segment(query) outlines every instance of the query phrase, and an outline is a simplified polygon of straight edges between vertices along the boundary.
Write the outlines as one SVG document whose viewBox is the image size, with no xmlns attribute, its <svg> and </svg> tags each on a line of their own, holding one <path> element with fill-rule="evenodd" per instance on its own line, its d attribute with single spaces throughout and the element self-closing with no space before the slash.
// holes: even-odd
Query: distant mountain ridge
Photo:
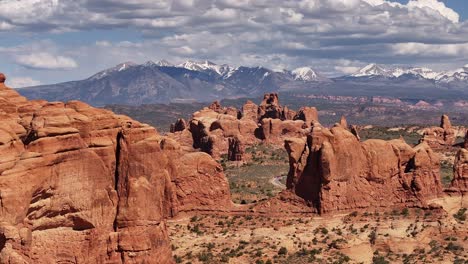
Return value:
<svg viewBox="0 0 468 264">
<path fill-rule="evenodd" d="M 361 69 L 357 72 L 346 77 L 362 78 L 363 77 L 375 77 L 398 78 L 406 75 L 429 80 L 433 80 L 439 83 L 449 83 L 455 81 L 468 81 L 468 64 L 461 68 L 453 71 L 446 71 L 438 72 L 428 68 L 422 67 L 388 67 L 383 65 L 373 64 L 369 64 Z"/>
<path fill-rule="evenodd" d="M 328 78 L 310 67 L 302 67 L 292 70 L 275 71 L 264 67 L 251 67 L 243 66 L 235 67 L 225 64 L 220 65 L 209 61 L 187 61 L 177 65 L 165 60 L 155 62 L 151 61 L 140 64 L 125 62 L 95 74 L 87 79 L 56 84 L 22 88 L 17 90 L 23 95 L 31 99 L 45 99 L 51 101 L 81 100 L 96 106 L 101 106 L 111 104 L 126 104 L 133 105 L 157 103 L 184 102 L 205 102 L 227 98 L 256 97 L 268 92 L 317 93 L 325 94 L 330 93 L 337 95 L 388 95 L 389 91 L 385 91 L 387 87 L 392 86 L 396 96 L 412 96 L 411 91 L 407 87 L 422 87 L 431 93 L 419 89 L 416 95 L 421 96 L 428 94 L 438 96 L 439 91 L 450 89 L 460 89 L 464 92 L 468 92 L 468 65 L 455 71 L 437 72 L 427 68 L 415 68 L 391 67 L 375 64 L 369 64 L 354 74 L 335 78 Z"/>
</svg>

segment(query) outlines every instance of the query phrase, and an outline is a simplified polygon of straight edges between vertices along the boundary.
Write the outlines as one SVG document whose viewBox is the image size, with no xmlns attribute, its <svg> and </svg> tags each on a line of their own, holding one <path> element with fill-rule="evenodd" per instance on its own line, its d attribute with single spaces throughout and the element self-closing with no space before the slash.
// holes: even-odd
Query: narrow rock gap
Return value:
<svg viewBox="0 0 468 264">
<path fill-rule="evenodd" d="M 119 131 L 116 138 L 115 162 L 114 179 L 114 189 L 117 193 L 117 199 L 118 199 L 116 207 L 116 214 L 114 219 L 113 226 L 114 232 L 118 231 L 117 230 L 117 218 L 119 211 L 120 194 L 119 191 L 119 170 L 120 166 L 121 146 L 121 140 L 123 136 L 123 135 L 122 131 Z"/>
</svg>

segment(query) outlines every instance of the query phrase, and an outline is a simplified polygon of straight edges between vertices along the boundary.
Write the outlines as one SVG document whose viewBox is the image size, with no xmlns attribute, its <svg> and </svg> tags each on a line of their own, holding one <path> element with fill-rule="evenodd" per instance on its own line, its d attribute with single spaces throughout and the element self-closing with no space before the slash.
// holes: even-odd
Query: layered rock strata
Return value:
<svg viewBox="0 0 468 264">
<path fill-rule="evenodd" d="M 425 142 L 413 148 L 401 140 L 384 141 L 380 140 L 368 140 L 361 143 L 355 135 L 338 125 L 330 130 L 315 123 L 310 134 L 305 138 L 292 138 L 285 141 L 285 146 L 289 154 L 290 164 L 290 170 L 287 180 L 287 188 L 305 199 L 317 212 L 322 213 L 371 207 L 391 206 L 398 204 L 409 206 L 414 205 L 425 205 L 428 199 L 441 195 L 442 191 L 439 172 L 439 158 Z"/>
<path fill-rule="evenodd" d="M 220 166 L 208 155 L 201 152 L 185 153 L 174 140 L 159 135 L 155 129 L 125 117 L 75 101 L 65 103 L 27 100 L 4 85 L 4 76 L 0 84 L 0 263 L 173 263 L 165 219 L 183 211 L 204 210 L 225 210 L 231 206 L 228 184 Z"/>
</svg>

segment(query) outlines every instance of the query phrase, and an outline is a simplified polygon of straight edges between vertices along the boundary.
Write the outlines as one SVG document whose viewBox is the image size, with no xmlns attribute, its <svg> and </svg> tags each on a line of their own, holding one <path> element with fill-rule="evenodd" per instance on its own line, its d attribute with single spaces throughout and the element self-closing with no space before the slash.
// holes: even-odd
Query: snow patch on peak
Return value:
<svg viewBox="0 0 468 264">
<path fill-rule="evenodd" d="M 107 76 L 112 73 L 117 72 L 125 71 L 126 70 L 137 65 L 136 63 L 130 62 L 123 62 L 125 63 L 121 63 L 113 67 L 100 72 L 90 77 L 90 79 L 96 80 L 101 79 Z"/>
<path fill-rule="evenodd" d="M 218 65 L 210 61 L 206 60 L 202 62 L 197 62 L 189 60 L 177 66 L 183 68 L 190 70 L 197 71 L 205 71 L 209 70 L 213 71 L 222 76 L 223 76 L 228 73 L 231 69 L 231 67 L 225 64 L 221 65 Z"/>
<path fill-rule="evenodd" d="M 310 81 L 317 80 L 318 76 L 318 75 L 314 70 L 309 67 L 301 67 L 295 69 L 291 72 L 294 77 L 295 81 L 296 80 Z"/>
<path fill-rule="evenodd" d="M 366 66 L 361 69 L 356 73 L 351 75 L 351 76 L 355 77 L 359 77 L 378 76 L 388 76 L 389 74 L 387 70 L 383 67 L 374 63 L 373 63 Z"/>
<path fill-rule="evenodd" d="M 173 64 L 168 61 L 163 59 L 164 60 L 160 60 L 155 63 L 157 66 L 164 67 L 170 67 L 174 66 Z"/>
<path fill-rule="evenodd" d="M 428 68 L 422 67 L 395 67 L 387 68 L 387 67 L 375 64 L 369 64 L 351 76 L 354 77 L 368 77 L 379 76 L 391 78 L 393 77 L 397 78 L 406 75 L 412 75 L 416 77 L 431 80 L 436 80 L 441 73 Z"/>
<path fill-rule="evenodd" d="M 331 80 L 322 75 L 311 68 L 312 67 L 301 67 L 297 68 L 290 72 L 291 74 L 294 78 L 294 80 L 307 81 L 305 82 L 316 81 L 327 82 Z"/>
</svg>

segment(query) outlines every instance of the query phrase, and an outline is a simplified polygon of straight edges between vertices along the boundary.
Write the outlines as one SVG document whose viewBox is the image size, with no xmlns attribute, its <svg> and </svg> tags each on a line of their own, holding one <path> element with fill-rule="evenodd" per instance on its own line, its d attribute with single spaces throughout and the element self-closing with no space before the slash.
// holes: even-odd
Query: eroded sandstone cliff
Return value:
<svg viewBox="0 0 468 264">
<path fill-rule="evenodd" d="M 368 140 L 364 142 L 359 142 L 358 138 L 340 125 L 327 129 L 316 123 L 307 138 L 294 138 L 286 140 L 285 146 L 289 154 L 290 162 L 290 170 L 287 181 L 287 188 L 306 200 L 320 213 L 371 207 L 387 207 L 400 204 L 408 206 L 417 205 L 426 205 L 427 199 L 441 195 L 442 191 L 439 172 L 439 158 L 427 144 L 423 143 L 413 148 L 401 140 L 384 141 L 380 140 Z"/>
<path fill-rule="evenodd" d="M 76 101 L 66 103 L 39 101 L 29 101 L 4 85 L 5 78 L 1 75 L 0 82 L 0 263 L 173 263 L 165 219 L 183 211 L 206 210 L 225 210 L 231 206 L 229 187 L 221 168 L 209 155 L 201 152 L 186 153 L 175 140 L 161 136 L 154 128 L 106 110 L 93 108 L 86 104 Z"/>
</svg>

